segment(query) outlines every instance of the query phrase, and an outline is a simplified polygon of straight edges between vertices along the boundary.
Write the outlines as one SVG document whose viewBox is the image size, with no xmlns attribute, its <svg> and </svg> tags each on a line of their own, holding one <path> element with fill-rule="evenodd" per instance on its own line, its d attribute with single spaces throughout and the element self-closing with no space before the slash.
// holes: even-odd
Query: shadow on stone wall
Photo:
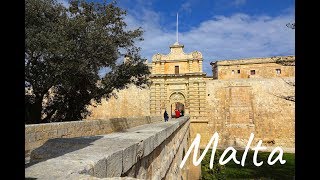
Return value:
<svg viewBox="0 0 320 180">
<path fill-rule="evenodd" d="M 30 157 L 30 153 L 35 149 L 41 146 L 50 139 L 61 138 L 69 138 L 91 136 L 109 134 L 113 132 L 127 132 L 126 128 L 127 129 L 146 124 L 149 124 L 158 122 L 162 122 L 162 116 L 152 116 L 154 117 L 146 116 L 141 117 L 120 118 L 102 119 L 82 121 L 78 121 L 55 123 L 38 124 L 28 125 L 25 126 L 25 153 L 26 163 Z"/>
<path fill-rule="evenodd" d="M 114 132 L 126 132 L 126 129 L 130 128 L 130 127 L 126 118 L 112 118 L 114 119 L 110 119 L 111 127 Z"/>
<path fill-rule="evenodd" d="M 71 152 L 79 150 L 91 145 L 95 141 L 102 138 L 104 136 L 93 136 L 89 137 L 85 137 L 67 138 L 59 138 L 51 139 L 47 141 L 41 146 L 35 149 L 31 152 L 30 158 L 30 162 L 25 165 L 25 168 L 29 167 L 40 162 L 45 161 L 49 159 L 55 158 Z"/>
<path fill-rule="evenodd" d="M 129 118 L 115 118 L 109 119 L 111 126 L 112 131 L 115 132 L 127 132 L 127 129 L 134 127 L 138 125 L 138 126 L 146 124 L 150 124 L 153 123 L 150 117 L 151 116 L 146 116 L 142 118 L 141 117 L 131 118 L 130 122 L 128 119 Z"/>
</svg>

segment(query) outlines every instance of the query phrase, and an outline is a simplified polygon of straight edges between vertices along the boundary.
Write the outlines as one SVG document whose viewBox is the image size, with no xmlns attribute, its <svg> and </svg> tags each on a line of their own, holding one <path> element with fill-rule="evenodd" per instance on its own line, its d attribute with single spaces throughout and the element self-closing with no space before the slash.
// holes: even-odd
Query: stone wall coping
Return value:
<svg viewBox="0 0 320 180">
<path fill-rule="evenodd" d="M 172 74 L 151 74 L 150 77 L 177 77 L 192 76 L 206 76 L 206 73 L 200 72 L 196 72 L 192 73 L 188 73 Z"/>
<path fill-rule="evenodd" d="M 177 119 L 173 119 L 167 122 L 163 122 L 143 125 L 128 129 L 123 132 L 119 132 L 103 135 L 82 137 L 70 138 L 59 138 L 50 140 L 40 147 L 31 152 L 31 156 L 30 163 L 26 165 L 25 172 L 25 177 L 43 179 L 77 179 L 84 175 L 89 175 L 102 178 L 109 177 L 118 177 L 123 173 L 127 172 L 130 168 L 142 158 L 147 156 L 179 128 L 188 121 L 191 117 L 185 116 Z"/>
<path fill-rule="evenodd" d="M 235 65 L 252 64 L 270 63 L 275 63 L 278 61 L 282 62 L 287 61 L 295 61 L 295 56 L 275 56 L 275 57 L 257 58 L 250 58 L 238 59 L 220 60 L 215 61 L 210 63 L 211 65 L 226 66 Z"/>
<path fill-rule="evenodd" d="M 245 86 L 249 85 L 248 84 L 248 82 L 261 82 L 277 80 L 280 81 L 287 80 L 291 81 L 295 80 L 295 77 L 293 76 L 291 77 L 271 77 L 265 78 L 267 77 L 253 78 L 249 78 L 243 79 L 245 78 L 231 79 L 205 79 L 205 81 L 210 82 L 226 82 L 231 84 L 232 83 L 239 82 L 243 82 L 247 84 Z"/>
<path fill-rule="evenodd" d="M 92 123 L 104 121 L 120 119 L 129 119 L 142 118 L 140 117 L 128 117 L 122 118 L 118 117 L 120 118 L 115 117 L 115 118 L 102 119 L 86 120 L 73 121 L 57 122 L 46 123 L 36 124 L 27 124 L 26 123 L 25 128 L 31 127 L 42 126 L 51 126 L 65 124 L 80 124 L 88 122 Z M 143 116 L 143 118 L 149 118 L 147 117 L 154 118 L 154 117 L 147 116 Z M 157 117 L 159 116 L 154 116 Z"/>
<path fill-rule="evenodd" d="M 34 149 L 42 145 L 48 140 L 55 138 L 66 138 L 88 136 L 92 136 L 102 134 L 108 134 L 114 132 L 123 131 L 129 128 L 135 127 L 140 125 L 153 123 L 158 122 L 163 122 L 163 116 L 144 116 L 142 117 L 135 117 L 115 118 L 77 121 L 61 122 L 25 125 L 25 157 L 28 157 L 30 152 Z"/>
</svg>

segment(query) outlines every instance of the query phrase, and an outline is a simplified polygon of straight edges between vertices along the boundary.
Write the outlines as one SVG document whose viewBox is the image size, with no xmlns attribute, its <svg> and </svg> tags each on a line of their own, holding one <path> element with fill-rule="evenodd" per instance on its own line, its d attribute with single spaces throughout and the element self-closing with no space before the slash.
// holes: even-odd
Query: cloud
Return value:
<svg viewBox="0 0 320 180">
<path fill-rule="evenodd" d="M 199 25 L 179 34 L 179 43 L 185 45 L 184 51 L 187 53 L 197 50 L 201 52 L 204 58 L 203 69 L 208 75 L 212 75 L 210 63 L 217 60 L 234 59 L 260 57 L 268 57 L 282 55 L 294 55 L 295 49 L 295 31 L 286 27 L 287 23 L 294 21 L 294 14 L 284 14 L 274 17 L 264 15 L 258 16 L 251 16 L 247 14 L 238 13 L 230 16 L 215 16 L 208 20 L 199 23 Z M 140 26 L 145 30 L 144 36 L 144 41 L 136 43 L 142 48 L 141 56 L 147 58 L 150 63 L 154 54 L 159 53 L 166 54 L 170 51 L 169 46 L 175 42 L 175 29 L 170 29 L 160 26 L 161 16 L 157 13 L 150 10 L 142 10 L 140 17 L 130 14 L 125 18 L 129 28 L 136 28 Z"/>
<path fill-rule="evenodd" d="M 58 0 L 57 2 L 63 5 L 65 8 L 69 8 L 70 4 L 68 0 Z"/>
<path fill-rule="evenodd" d="M 231 4 L 235 6 L 240 6 L 245 4 L 247 0 L 234 0 Z"/>
</svg>

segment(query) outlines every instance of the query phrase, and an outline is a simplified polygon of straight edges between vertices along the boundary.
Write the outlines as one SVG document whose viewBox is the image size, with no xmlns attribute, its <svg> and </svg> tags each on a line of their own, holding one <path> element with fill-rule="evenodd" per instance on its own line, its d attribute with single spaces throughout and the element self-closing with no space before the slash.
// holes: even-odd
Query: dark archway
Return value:
<svg viewBox="0 0 320 180">
<path fill-rule="evenodd" d="M 179 110 L 182 117 L 183 115 L 184 117 L 185 111 L 185 107 L 183 103 L 177 102 L 175 102 L 171 104 L 171 117 L 173 118 L 177 117 L 175 115 L 175 109 Z"/>
</svg>

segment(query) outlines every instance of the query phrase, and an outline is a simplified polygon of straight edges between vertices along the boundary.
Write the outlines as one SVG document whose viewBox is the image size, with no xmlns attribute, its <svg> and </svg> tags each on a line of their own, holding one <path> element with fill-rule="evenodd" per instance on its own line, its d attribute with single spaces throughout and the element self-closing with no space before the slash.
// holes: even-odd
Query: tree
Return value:
<svg viewBox="0 0 320 180">
<path fill-rule="evenodd" d="M 141 28 L 133 30 L 127 30 L 124 20 L 126 12 L 120 8 L 116 6 L 116 2 L 106 3 L 97 3 L 75 0 L 70 2 L 70 8 L 64 7 L 55 0 L 26 0 L 25 7 L 25 87 L 26 91 L 25 96 L 25 123 L 34 123 L 81 120 L 89 114 L 87 106 L 94 102 L 101 102 L 101 98 L 111 98 L 113 90 L 118 90 L 126 88 L 128 84 L 134 84 L 142 88 L 149 84 L 147 76 L 150 73 L 146 64 L 146 60 L 140 57 L 140 48 L 135 46 L 135 41 L 141 41 L 143 32 Z M 131 60 L 124 63 L 120 62 L 125 55 Z M 102 69 L 107 69 L 105 75 L 98 74 Z"/>
<path fill-rule="evenodd" d="M 295 22 L 293 23 L 287 23 L 286 25 L 288 28 L 295 29 Z"/>
</svg>

